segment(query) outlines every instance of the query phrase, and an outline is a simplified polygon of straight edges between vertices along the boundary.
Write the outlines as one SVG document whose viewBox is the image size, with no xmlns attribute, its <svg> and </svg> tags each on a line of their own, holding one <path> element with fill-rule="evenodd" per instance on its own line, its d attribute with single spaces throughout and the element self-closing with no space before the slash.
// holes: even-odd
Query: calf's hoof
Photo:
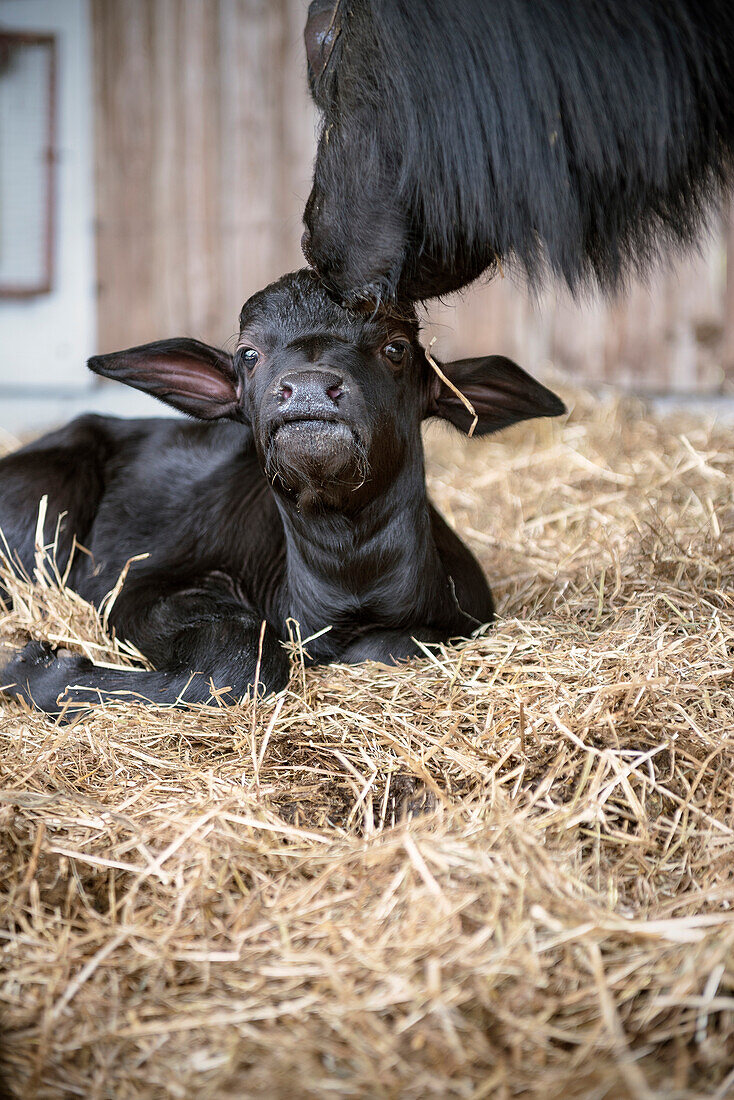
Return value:
<svg viewBox="0 0 734 1100">
<path fill-rule="evenodd" d="M 7 660 L 0 656 L 0 692 L 11 698 L 21 699 L 49 714 L 58 714 L 62 708 L 57 701 L 69 685 L 73 685 L 80 673 L 92 667 L 92 663 L 87 658 L 64 649 L 56 650 L 47 642 L 30 641 L 20 650 L 11 651 Z"/>
</svg>

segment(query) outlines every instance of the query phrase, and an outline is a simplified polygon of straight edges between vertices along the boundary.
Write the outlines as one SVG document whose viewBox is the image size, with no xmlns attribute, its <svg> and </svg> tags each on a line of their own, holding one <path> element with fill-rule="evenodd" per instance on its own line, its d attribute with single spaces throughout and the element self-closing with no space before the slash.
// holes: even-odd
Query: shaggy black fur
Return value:
<svg viewBox="0 0 734 1100">
<path fill-rule="evenodd" d="M 425 299 L 454 290 L 501 262 L 514 265 L 536 283 L 549 270 L 575 289 L 596 285 L 614 291 L 630 270 L 645 273 L 665 248 L 691 244 L 730 180 L 734 139 L 734 4 L 729 0 L 450 0 L 314 0 L 306 33 L 311 91 L 323 117 L 312 190 L 305 212 L 304 252 L 322 276 L 350 303 L 398 296 Z"/>
<path fill-rule="evenodd" d="M 85 659 L 32 642 L 0 668 L 0 688 L 58 714 L 60 694 L 76 705 L 121 693 L 163 703 L 205 701 L 215 688 L 229 698 L 242 696 L 256 681 L 274 691 L 286 684 L 289 663 L 280 641 L 288 637 L 288 621 L 298 621 L 302 638 L 327 630 L 307 645 L 312 661 L 396 660 L 420 652 L 414 638 L 433 642 L 468 633 L 492 618 L 492 599 L 480 566 L 427 500 L 421 434 L 422 419 L 439 416 L 466 432 L 472 420 L 467 410 L 431 370 L 418 340 L 416 318 L 383 314 L 366 320 L 336 305 L 310 271 L 287 276 L 250 299 L 243 308 L 235 357 L 192 340 L 169 340 L 90 360 L 91 370 L 154 394 L 174 407 L 211 423 L 85 417 L 0 460 L 0 523 L 13 555 L 26 572 L 33 572 L 35 521 L 41 496 L 47 495 L 49 528 L 60 525 L 58 562 L 65 569 L 75 539 L 88 550 L 72 558 L 68 584 L 99 607 L 129 560 L 140 553 L 110 613 L 111 624 L 153 661 L 156 672 L 98 668 Z M 466 391 L 478 414 L 477 435 L 532 417 L 558 415 L 564 408 L 558 398 L 502 356 L 444 364 L 444 373 Z"/>
</svg>

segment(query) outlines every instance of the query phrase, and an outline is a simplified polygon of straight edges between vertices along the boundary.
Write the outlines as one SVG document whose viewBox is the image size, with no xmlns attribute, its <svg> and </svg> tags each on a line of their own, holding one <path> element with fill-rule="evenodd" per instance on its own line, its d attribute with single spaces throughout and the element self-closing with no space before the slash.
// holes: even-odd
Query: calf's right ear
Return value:
<svg viewBox="0 0 734 1100">
<path fill-rule="evenodd" d="M 193 339 L 182 338 L 156 342 L 89 359 L 87 365 L 93 372 L 143 391 L 188 414 L 203 420 L 220 419 L 243 419 L 240 384 L 230 354 Z"/>
</svg>

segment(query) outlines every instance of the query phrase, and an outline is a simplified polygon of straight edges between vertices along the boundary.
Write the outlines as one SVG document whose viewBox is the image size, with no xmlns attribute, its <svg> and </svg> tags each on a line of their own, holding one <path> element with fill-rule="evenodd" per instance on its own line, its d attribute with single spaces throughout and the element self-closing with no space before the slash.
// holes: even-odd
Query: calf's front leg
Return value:
<svg viewBox="0 0 734 1100">
<path fill-rule="evenodd" d="M 67 706 L 72 709 L 102 701 L 136 701 L 153 704 L 178 705 L 209 701 L 214 692 L 229 703 L 240 699 L 256 682 L 266 691 L 278 691 L 287 684 L 289 672 L 288 658 L 272 628 L 248 614 L 193 623 L 170 637 L 167 655 L 156 670 L 110 669 L 96 666 L 84 656 L 56 651 L 45 643 L 31 642 L 4 663 L 0 655 L 0 691 L 10 697 L 23 699 L 49 714 L 58 715 Z"/>
</svg>

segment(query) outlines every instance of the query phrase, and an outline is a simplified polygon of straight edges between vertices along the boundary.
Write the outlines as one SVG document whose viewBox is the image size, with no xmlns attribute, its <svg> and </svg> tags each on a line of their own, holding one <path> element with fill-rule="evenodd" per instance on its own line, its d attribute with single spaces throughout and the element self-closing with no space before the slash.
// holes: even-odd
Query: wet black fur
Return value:
<svg viewBox="0 0 734 1100">
<path fill-rule="evenodd" d="M 0 523 L 14 559 L 31 574 L 39 499 L 48 496 L 47 540 L 60 522 L 58 564 L 65 570 L 74 538 L 87 549 L 72 558 L 68 585 L 99 607 L 130 559 L 138 555 L 109 616 L 113 628 L 148 656 L 156 671 L 109 670 L 33 642 L 0 664 L 0 686 L 51 713 L 60 711 L 59 694 L 76 705 L 121 693 L 160 703 L 207 701 L 215 688 L 227 699 L 241 697 L 256 680 L 275 691 L 288 681 L 288 659 L 280 641 L 288 638 L 288 620 L 298 621 L 302 638 L 330 628 L 306 647 L 313 661 L 393 660 L 419 653 L 415 638 L 433 642 L 467 634 L 493 617 L 491 594 L 479 565 L 427 500 L 420 424 L 426 416 L 440 416 L 466 431 L 472 418 L 430 369 L 420 346 L 414 317 L 361 319 L 335 304 L 310 272 L 297 272 L 254 296 L 243 309 L 236 357 L 191 340 L 169 340 L 90 360 L 92 370 L 144 390 L 210 423 L 181 420 L 130 420 L 88 415 L 0 460 Z M 558 415 L 562 402 L 505 358 L 491 357 L 444 365 L 444 370 L 466 388 L 479 413 L 478 435 L 531 416 Z M 404 362 L 395 366 L 383 354 L 386 341 L 403 340 Z M 253 369 L 246 360 L 248 346 L 261 356 Z"/>
<path fill-rule="evenodd" d="M 595 285 L 614 291 L 630 271 L 646 273 L 664 249 L 691 244 L 731 179 L 734 138 L 734 4 L 727 0 L 420 0 L 315 0 L 306 36 L 311 90 L 323 116 L 312 190 L 305 212 L 304 252 L 324 278 L 350 302 L 397 295 L 422 300 L 457 289 L 498 263 L 514 265 L 536 282 L 550 269 L 576 290 Z"/>
</svg>

